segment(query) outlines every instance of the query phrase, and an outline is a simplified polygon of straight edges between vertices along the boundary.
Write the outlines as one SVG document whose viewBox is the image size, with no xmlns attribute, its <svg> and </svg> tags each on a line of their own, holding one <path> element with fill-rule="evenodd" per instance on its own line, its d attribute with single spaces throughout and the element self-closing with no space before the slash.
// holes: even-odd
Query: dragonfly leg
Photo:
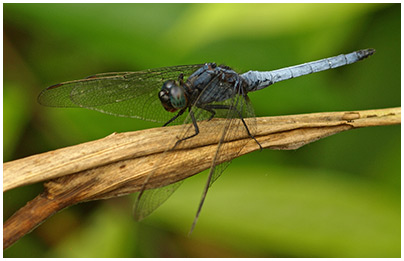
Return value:
<svg viewBox="0 0 404 261">
<path fill-rule="evenodd" d="M 176 115 L 163 125 L 163 127 L 166 126 L 172 122 L 180 116 L 185 112 L 186 108 L 185 108 L 181 110 L 180 110 L 177 115 Z"/>
<path fill-rule="evenodd" d="M 207 106 L 202 107 L 198 107 L 205 110 L 211 113 L 211 115 L 208 119 L 207 121 L 210 121 L 215 116 L 216 112 L 215 110 L 211 108 L 206 105 Z"/>
<path fill-rule="evenodd" d="M 197 124 L 197 122 L 194 115 L 193 111 L 189 108 L 189 114 L 191 117 L 192 121 L 195 131 L 195 133 L 189 136 L 178 140 L 175 144 L 173 148 L 175 148 L 179 143 L 183 141 L 191 138 L 194 137 L 199 134 L 199 128 Z"/>
<path fill-rule="evenodd" d="M 209 117 L 209 121 L 215 114 L 216 112 L 213 110 L 218 109 L 223 109 L 236 111 L 244 126 L 246 130 L 248 135 L 257 143 L 261 150 L 263 149 L 261 145 L 251 133 L 240 111 L 236 108 L 232 106 L 228 105 L 213 104 L 207 105 L 206 105 L 202 107 L 199 107 L 207 111 L 212 113 L 212 115 L 210 119 Z"/>
</svg>

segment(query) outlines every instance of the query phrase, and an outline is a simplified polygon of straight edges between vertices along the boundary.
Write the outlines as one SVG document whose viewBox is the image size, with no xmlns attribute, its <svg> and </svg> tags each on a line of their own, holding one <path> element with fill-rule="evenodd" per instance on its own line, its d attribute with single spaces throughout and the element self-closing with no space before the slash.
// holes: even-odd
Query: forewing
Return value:
<svg viewBox="0 0 404 261">
<path fill-rule="evenodd" d="M 136 199 L 134 205 L 133 212 L 135 220 L 140 220 L 148 216 L 171 196 L 179 186 L 183 182 L 181 181 L 176 183 L 163 185 L 162 187 L 148 190 L 144 190 L 136 193 Z M 192 117 L 188 114 L 184 122 L 184 127 L 180 133 L 174 137 L 172 142 L 168 143 L 172 146 L 178 141 L 195 133 L 195 129 L 192 123 Z M 157 170 L 164 162 L 169 161 L 175 159 L 176 154 L 166 152 L 170 152 L 174 149 L 171 147 L 160 157 L 155 165 L 156 169 L 147 177 L 143 187 L 147 187 L 147 182 L 151 179 Z M 193 113 L 195 114 L 198 121 L 208 119 L 212 114 L 204 110 L 199 109 L 195 107 L 192 107 Z M 178 148 L 182 146 L 180 142 L 176 148 Z"/>
<path fill-rule="evenodd" d="M 241 137 L 246 137 L 248 134 L 247 130 L 242 121 L 241 116 L 246 122 L 249 133 L 254 136 L 256 129 L 255 113 L 251 104 L 248 98 L 241 95 L 237 95 L 232 99 L 225 101 L 226 102 L 235 108 L 235 110 L 230 110 L 223 113 L 228 115 L 217 115 L 220 117 L 226 117 L 228 120 L 226 125 L 222 126 L 221 134 L 223 142 L 219 143 L 217 148 L 218 152 L 216 157 L 212 163 L 212 177 L 210 181 L 211 186 L 220 176 L 231 162 L 229 160 L 222 162 L 222 157 L 229 158 L 236 158 L 244 146 L 249 142 L 256 142 L 252 139 L 243 139 L 237 140 Z M 233 142 L 225 142 L 233 139 Z"/>
<path fill-rule="evenodd" d="M 210 133 L 206 135 L 217 137 L 219 141 L 217 151 L 217 156 L 211 164 L 214 169 L 210 183 L 211 186 L 231 162 L 232 161 L 223 161 L 221 156 L 226 155 L 226 158 L 234 158 L 238 155 L 249 139 L 240 140 L 240 137 L 245 137 L 248 133 L 246 127 L 241 119 L 248 119 L 246 124 L 250 134 L 254 136 L 256 129 L 256 125 L 254 109 L 247 96 L 240 95 L 238 90 L 232 85 L 228 83 L 220 81 L 220 77 L 217 77 L 212 80 L 211 85 L 215 85 L 221 83 L 221 88 L 227 88 L 229 91 L 229 96 L 230 98 L 223 101 L 210 103 L 209 105 L 218 106 L 224 106 L 232 108 L 231 110 L 223 109 L 216 109 L 215 118 L 225 118 L 227 121 L 218 122 L 214 129 L 206 130 Z M 203 109 L 193 106 L 192 109 L 196 119 L 199 121 L 208 119 L 212 114 Z M 216 88 L 209 88 L 212 86 L 207 86 L 204 91 L 200 94 L 200 98 L 202 98 L 216 95 Z M 182 134 L 178 137 L 183 138 L 190 136 L 195 132 L 192 124 L 190 124 L 184 128 Z M 190 116 L 188 116 L 185 123 L 192 123 Z M 236 142 L 228 143 L 227 140 L 239 140 Z M 255 142 L 252 138 L 251 141 Z"/>
<path fill-rule="evenodd" d="M 253 139 L 245 138 L 250 132 L 250 135 L 254 135 L 256 127 L 253 108 L 252 107 L 247 96 L 240 95 L 238 90 L 229 84 L 228 88 L 233 88 L 232 98 L 219 102 L 214 102 L 209 104 L 218 108 L 227 108 L 229 109 L 216 110 L 216 116 L 226 118 L 227 120 L 218 122 L 217 126 L 213 127 L 209 135 L 213 135 L 218 138 L 218 142 L 215 153 L 212 160 L 211 165 L 206 184 L 202 193 L 202 197 L 194 220 L 190 232 L 192 233 L 197 221 L 209 188 L 223 172 L 234 158 L 239 154 L 242 149 L 250 140 L 255 142 Z M 206 97 L 216 94 L 205 93 L 205 96 L 202 92 L 201 97 Z M 248 125 L 243 123 L 243 119 L 248 118 Z M 204 90 L 214 92 L 214 88 L 207 88 Z M 198 114 L 201 109 L 195 110 L 195 114 Z"/>
<path fill-rule="evenodd" d="M 117 116 L 143 119 L 151 121 L 166 122 L 173 117 L 173 114 L 164 110 L 158 98 L 158 94 L 164 82 L 170 79 L 177 80 L 179 75 L 183 74 L 185 78 L 204 65 L 193 65 L 177 66 L 153 69 L 135 72 L 107 73 L 97 74 L 81 80 L 72 81 L 66 82 L 51 86 L 41 92 L 38 98 L 39 103 L 43 105 L 57 107 L 82 107 Z"/>
<path fill-rule="evenodd" d="M 212 166 L 210 174 L 209 187 L 219 177 L 230 163 L 230 160 L 222 162 L 223 158 L 222 155 L 226 155 L 229 159 L 237 155 L 248 141 L 248 139 L 244 139 L 237 144 L 225 142 L 236 137 L 246 137 L 246 129 L 240 118 L 247 118 L 254 117 L 254 112 L 252 107 L 248 100 L 248 98 L 237 94 L 237 90 L 234 89 L 234 86 L 228 85 L 227 88 L 233 88 L 234 94 L 232 98 L 221 102 L 214 102 L 213 105 L 219 105 L 230 106 L 234 110 L 216 110 L 216 117 L 227 118 L 227 121 L 222 121 L 213 129 L 207 130 L 207 133 L 200 133 L 203 135 L 213 135 L 218 138 L 217 152 L 211 165 Z M 137 221 L 149 215 L 172 195 L 182 182 L 179 182 L 155 189 L 147 190 L 143 191 L 140 198 L 138 194 L 134 207 L 134 216 Z M 184 127 L 173 143 L 178 140 L 181 140 L 192 135 L 195 131 L 190 114 L 188 114 L 184 122 Z M 211 113 L 194 105 L 191 109 L 197 121 L 205 120 L 210 118 Z M 163 162 L 175 158 L 175 154 L 169 153 L 164 153 L 159 161 Z M 202 94 L 209 96 L 214 95 L 215 88 L 205 88 L 200 97 L 203 97 Z M 218 76 L 209 84 L 218 84 L 220 80 Z M 248 126 L 251 133 L 254 133 L 255 128 L 254 124 Z M 181 148 L 186 141 L 178 143 L 177 149 Z M 147 179 L 148 180 L 154 175 L 153 171 Z M 195 103 L 199 102 L 199 98 Z M 160 165 L 158 162 L 156 166 Z"/>
</svg>

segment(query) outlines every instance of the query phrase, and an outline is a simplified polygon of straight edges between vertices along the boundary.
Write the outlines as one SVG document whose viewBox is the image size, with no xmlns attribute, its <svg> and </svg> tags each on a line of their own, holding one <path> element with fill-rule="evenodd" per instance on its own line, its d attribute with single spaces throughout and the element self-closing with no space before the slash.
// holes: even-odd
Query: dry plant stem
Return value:
<svg viewBox="0 0 404 261">
<path fill-rule="evenodd" d="M 184 126 L 165 127 L 127 133 L 113 134 L 102 139 L 32 156 L 3 164 L 3 191 L 33 183 L 50 180 L 44 184 L 45 191 L 14 214 L 3 226 L 3 247 L 6 248 L 54 213 L 66 207 L 80 202 L 126 195 L 140 190 L 146 177 L 153 171 L 153 175 L 147 184 L 147 189 L 158 187 L 179 181 L 209 168 L 220 137 L 214 137 L 206 130 L 214 127 L 216 122 L 224 119 L 214 119 L 208 122 L 199 122 L 200 134 L 193 138 L 182 142 L 174 151 L 167 151 L 176 143 L 174 138 Z M 401 124 L 401 108 L 390 108 L 377 110 L 321 113 L 273 117 L 257 118 L 257 130 L 255 137 L 264 148 L 287 150 L 296 149 L 304 145 L 339 132 L 355 128 L 386 125 Z M 243 139 L 251 140 L 242 149 L 238 156 L 260 149 L 245 131 L 240 131 L 240 136 L 224 142 L 234 143 L 231 147 L 239 150 L 245 143 Z M 220 155 L 219 162 L 228 161 L 233 153 L 229 151 L 229 155 Z M 175 152 L 175 159 L 171 158 Z M 250 119 L 246 119 L 247 125 Z"/>
</svg>

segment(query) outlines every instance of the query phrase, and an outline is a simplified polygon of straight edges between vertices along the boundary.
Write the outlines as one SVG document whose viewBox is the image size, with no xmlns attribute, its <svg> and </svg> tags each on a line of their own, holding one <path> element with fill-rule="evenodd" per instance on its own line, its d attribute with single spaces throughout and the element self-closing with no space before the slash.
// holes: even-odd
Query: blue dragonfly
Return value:
<svg viewBox="0 0 404 261">
<path fill-rule="evenodd" d="M 254 138 L 255 125 L 253 120 L 248 123 L 243 119 L 256 117 L 253 108 L 248 97 L 248 93 L 265 88 L 277 82 L 339 67 L 357 62 L 370 56 L 376 51 L 373 49 L 365 49 L 298 65 L 265 72 L 251 71 L 239 74 L 227 66 L 210 63 L 167 67 L 133 72 L 104 73 L 98 74 L 79 80 L 64 82 L 48 87 L 39 94 L 38 101 L 41 105 L 56 107 L 80 107 L 90 109 L 117 116 L 135 118 L 162 123 L 166 126 L 170 124 L 185 124 L 182 132 L 174 137 L 175 141 L 171 151 L 180 146 L 183 141 L 191 139 L 199 134 L 198 122 L 216 117 L 228 119 L 211 131 L 213 135 L 219 137 L 216 152 L 213 156 L 209 175 L 191 229 L 191 233 L 194 228 L 210 186 L 219 177 L 230 162 L 218 162 L 219 156 L 233 150 L 233 157 L 237 156 L 243 146 L 239 146 L 237 151 L 224 141 L 238 135 L 242 131 L 246 134 L 262 149 L 261 144 Z M 163 184 L 160 188 L 146 190 L 147 183 L 152 177 L 153 171 L 143 184 L 141 191 L 137 194 L 134 206 L 134 215 L 136 220 L 140 220 L 147 216 L 163 203 L 179 186 L 181 182 Z M 162 162 L 170 159 L 162 158 Z"/>
</svg>

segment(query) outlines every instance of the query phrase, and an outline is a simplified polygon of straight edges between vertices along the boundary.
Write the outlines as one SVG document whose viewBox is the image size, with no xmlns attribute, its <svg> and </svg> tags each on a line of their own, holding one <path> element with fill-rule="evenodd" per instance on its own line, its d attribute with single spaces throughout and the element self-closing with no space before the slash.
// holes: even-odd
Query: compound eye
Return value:
<svg viewBox="0 0 404 261">
<path fill-rule="evenodd" d="M 177 109 L 182 109 L 186 107 L 187 100 L 185 95 L 184 90 L 182 87 L 175 85 L 171 87 L 169 96 L 170 98 L 170 102 L 173 107 Z"/>
<path fill-rule="evenodd" d="M 175 112 L 177 109 L 173 107 L 173 106 L 171 103 L 170 91 L 173 85 L 174 87 L 175 85 L 173 81 L 166 81 L 163 85 L 159 93 L 158 92 L 158 96 L 160 100 L 162 105 L 163 105 L 164 109 L 170 112 Z"/>
</svg>

